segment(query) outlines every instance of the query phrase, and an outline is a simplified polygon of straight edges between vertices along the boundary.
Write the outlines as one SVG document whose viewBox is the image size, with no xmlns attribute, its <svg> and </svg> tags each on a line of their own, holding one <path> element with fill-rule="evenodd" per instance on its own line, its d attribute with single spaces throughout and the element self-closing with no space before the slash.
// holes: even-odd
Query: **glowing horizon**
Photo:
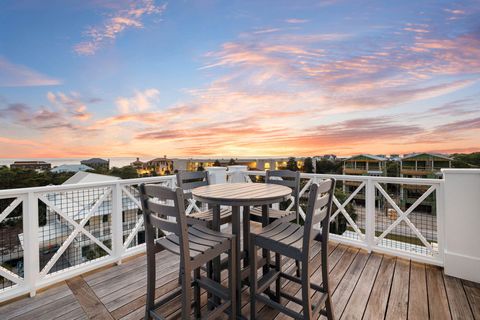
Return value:
<svg viewBox="0 0 480 320">
<path fill-rule="evenodd" d="M 0 158 L 148 157 L 152 156 L 187 157 L 310 156 L 325 154 L 344 156 L 363 153 L 380 154 L 404 154 L 414 152 L 471 152 L 480 150 L 480 6 L 477 1 L 425 1 L 413 4 L 376 1 L 365 3 L 344 0 L 301 2 L 244 2 L 176 1 L 146 0 L 138 1 L 88 0 L 68 3 L 28 1 L 3 1 L 0 13 Z"/>
</svg>

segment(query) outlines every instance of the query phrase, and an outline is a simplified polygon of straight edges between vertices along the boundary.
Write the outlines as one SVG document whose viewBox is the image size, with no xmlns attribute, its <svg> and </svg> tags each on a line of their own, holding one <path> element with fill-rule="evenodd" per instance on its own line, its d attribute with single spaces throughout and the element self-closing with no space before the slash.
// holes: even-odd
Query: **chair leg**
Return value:
<svg viewBox="0 0 480 320">
<path fill-rule="evenodd" d="M 190 318 L 191 312 L 192 295 L 191 284 L 192 284 L 191 279 L 191 272 L 183 269 L 182 274 L 182 319 L 186 319 Z"/>
<path fill-rule="evenodd" d="M 151 248 L 152 252 L 147 253 L 147 294 L 146 299 L 145 318 L 146 320 L 150 319 L 150 311 L 154 308 L 155 290 L 156 275 L 155 254 Z"/>
<path fill-rule="evenodd" d="M 279 303 L 281 302 L 280 289 L 281 291 L 281 278 L 279 275 L 276 280 L 275 295 L 275 301 Z M 281 271 L 281 256 L 279 253 L 275 253 L 275 267 L 276 271 Z"/>
<path fill-rule="evenodd" d="M 249 260 L 250 266 L 250 319 L 252 320 L 256 319 L 257 314 L 256 313 L 256 305 L 257 283 L 257 263 L 256 254 L 257 248 L 255 245 L 255 239 L 253 235 L 250 239 L 251 243 L 250 244 L 250 248 L 249 252 L 250 258 Z"/>
<path fill-rule="evenodd" d="M 334 316 L 333 306 L 332 304 L 330 292 L 329 291 L 327 299 L 325 303 L 326 311 L 327 315 L 327 319 L 329 320 L 333 320 L 335 319 Z"/>
<path fill-rule="evenodd" d="M 303 310 L 303 314 L 304 318 L 302 319 L 308 320 L 312 319 L 312 309 L 311 296 L 309 267 L 308 266 L 304 266 L 302 270 L 301 281 L 302 279 L 302 294 Z"/>
<path fill-rule="evenodd" d="M 237 318 L 237 308 L 242 307 L 237 305 L 236 277 L 240 275 L 237 274 L 238 271 L 236 267 L 236 257 L 237 253 L 236 251 L 235 236 L 231 241 L 231 248 L 228 253 L 228 258 L 229 286 L 231 306 L 230 311 L 231 311 L 230 315 L 230 319 L 232 320 Z"/>
<path fill-rule="evenodd" d="M 196 281 L 195 280 L 194 293 L 194 305 L 195 319 L 201 319 L 201 314 L 200 295 L 200 288 L 197 281 L 200 279 L 200 268 L 198 268 L 194 270 L 194 278 Z"/>
<path fill-rule="evenodd" d="M 297 260 L 295 261 L 296 267 L 296 276 L 300 278 L 301 274 L 300 263 L 301 262 Z"/>
</svg>

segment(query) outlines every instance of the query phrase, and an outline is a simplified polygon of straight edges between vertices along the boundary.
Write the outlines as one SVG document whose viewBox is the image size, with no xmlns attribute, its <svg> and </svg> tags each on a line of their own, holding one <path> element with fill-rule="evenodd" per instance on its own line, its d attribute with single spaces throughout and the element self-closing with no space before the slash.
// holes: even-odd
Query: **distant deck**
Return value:
<svg viewBox="0 0 480 320">
<path fill-rule="evenodd" d="M 337 319 L 480 319 L 480 285 L 444 275 L 443 269 L 436 267 L 376 253 L 369 253 L 363 250 L 332 242 L 329 247 L 329 266 L 334 308 Z M 142 319 L 144 315 L 146 284 L 146 257 L 142 255 L 131 259 L 118 266 L 112 266 L 81 276 L 69 280 L 40 292 L 33 298 L 22 298 L 0 306 L 0 319 Z M 163 251 L 157 255 L 157 298 L 178 286 L 178 258 L 169 252 Z M 180 303 L 177 299 L 161 308 L 161 312 L 173 319 L 180 319 L 179 313 Z M 311 279 L 317 283 L 321 281 L 320 260 L 320 247 L 317 243 L 313 248 L 315 255 L 311 263 L 317 268 Z M 271 309 L 258 304 L 260 319 L 288 319 L 283 315 L 279 314 Z M 244 287 L 242 312 L 245 316 L 249 316 L 248 289 Z M 300 288 L 297 284 L 286 282 L 282 288 L 291 294 L 297 294 Z M 293 273 L 293 261 L 289 260 L 283 265 L 283 269 Z M 206 296 L 204 292 L 202 303 L 206 303 Z"/>
</svg>

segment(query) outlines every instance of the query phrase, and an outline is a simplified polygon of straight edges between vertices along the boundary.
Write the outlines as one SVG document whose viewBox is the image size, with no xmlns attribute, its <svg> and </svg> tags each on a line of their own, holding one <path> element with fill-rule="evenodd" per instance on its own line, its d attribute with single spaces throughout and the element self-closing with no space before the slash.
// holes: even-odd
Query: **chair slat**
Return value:
<svg viewBox="0 0 480 320">
<path fill-rule="evenodd" d="M 312 218 L 312 222 L 313 224 L 317 224 L 321 222 L 326 216 L 328 212 L 328 207 L 324 206 L 318 212 L 314 213 L 313 217 Z"/>
<path fill-rule="evenodd" d="M 154 227 L 163 231 L 171 232 L 177 234 L 179 233 L 179 228 L 177 223 L 163 219 L 152 214 L 149 217 L 151 223 Z"/>
<path fill-rule="evenodd" d="M 329 192 L 331 188 L 332 184 L 333 183 L 331 179 L 328 179 L 324 180 L 318 184 L 318 193 L 321 194 Z"/>
<path fill-rule="evenodd" d="M 148 206 L 148 210 L 149 210 L 159 215 L 167 216 L 178 217 L 178 208 L 160 203 L 151 199 L 147 199 Z"/>
<path fill-rule="evenodd" d="M 155 184 L 145 184 L 144 187 L 145 189 L 145 193 L 150 197 L 158 198 L 163 199 L 175 199 L 176 195 L 174 191 L 163 186 Z"/>
<path fill-rule="evenodd" d="M 199 187 L 208 185 L 208 182 L 204 180 L 202 181 L 184 182 L 182 182 L 181 187 L 182 189 L 187 190 L 191 190 L 196 188 Z"/>
</svg>

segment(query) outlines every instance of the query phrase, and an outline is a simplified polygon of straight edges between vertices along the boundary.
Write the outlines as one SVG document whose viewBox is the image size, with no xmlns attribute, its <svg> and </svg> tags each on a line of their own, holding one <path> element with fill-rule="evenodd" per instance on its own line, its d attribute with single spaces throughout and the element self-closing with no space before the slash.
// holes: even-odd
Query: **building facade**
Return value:
<svg viewBox="0 0 480 320">
<path fill-rule="evenodd" d="M 88 166 L 96 170 L 109 170 L 110 168 L 109 166 L 110 162 L 109 160 L 105 160 L 100 158 L 93 158 L 86 160 L 82 160 L 80 163 L 84 165 Z"/>
<path fill-rule="evenodd" d="M 51 170 L 51 164 L 44 161 L 15 161 L 14 163 L 10 165 L 10 168 L 13 169 L 36 170 L 41 171 Z"/>
</svg>

